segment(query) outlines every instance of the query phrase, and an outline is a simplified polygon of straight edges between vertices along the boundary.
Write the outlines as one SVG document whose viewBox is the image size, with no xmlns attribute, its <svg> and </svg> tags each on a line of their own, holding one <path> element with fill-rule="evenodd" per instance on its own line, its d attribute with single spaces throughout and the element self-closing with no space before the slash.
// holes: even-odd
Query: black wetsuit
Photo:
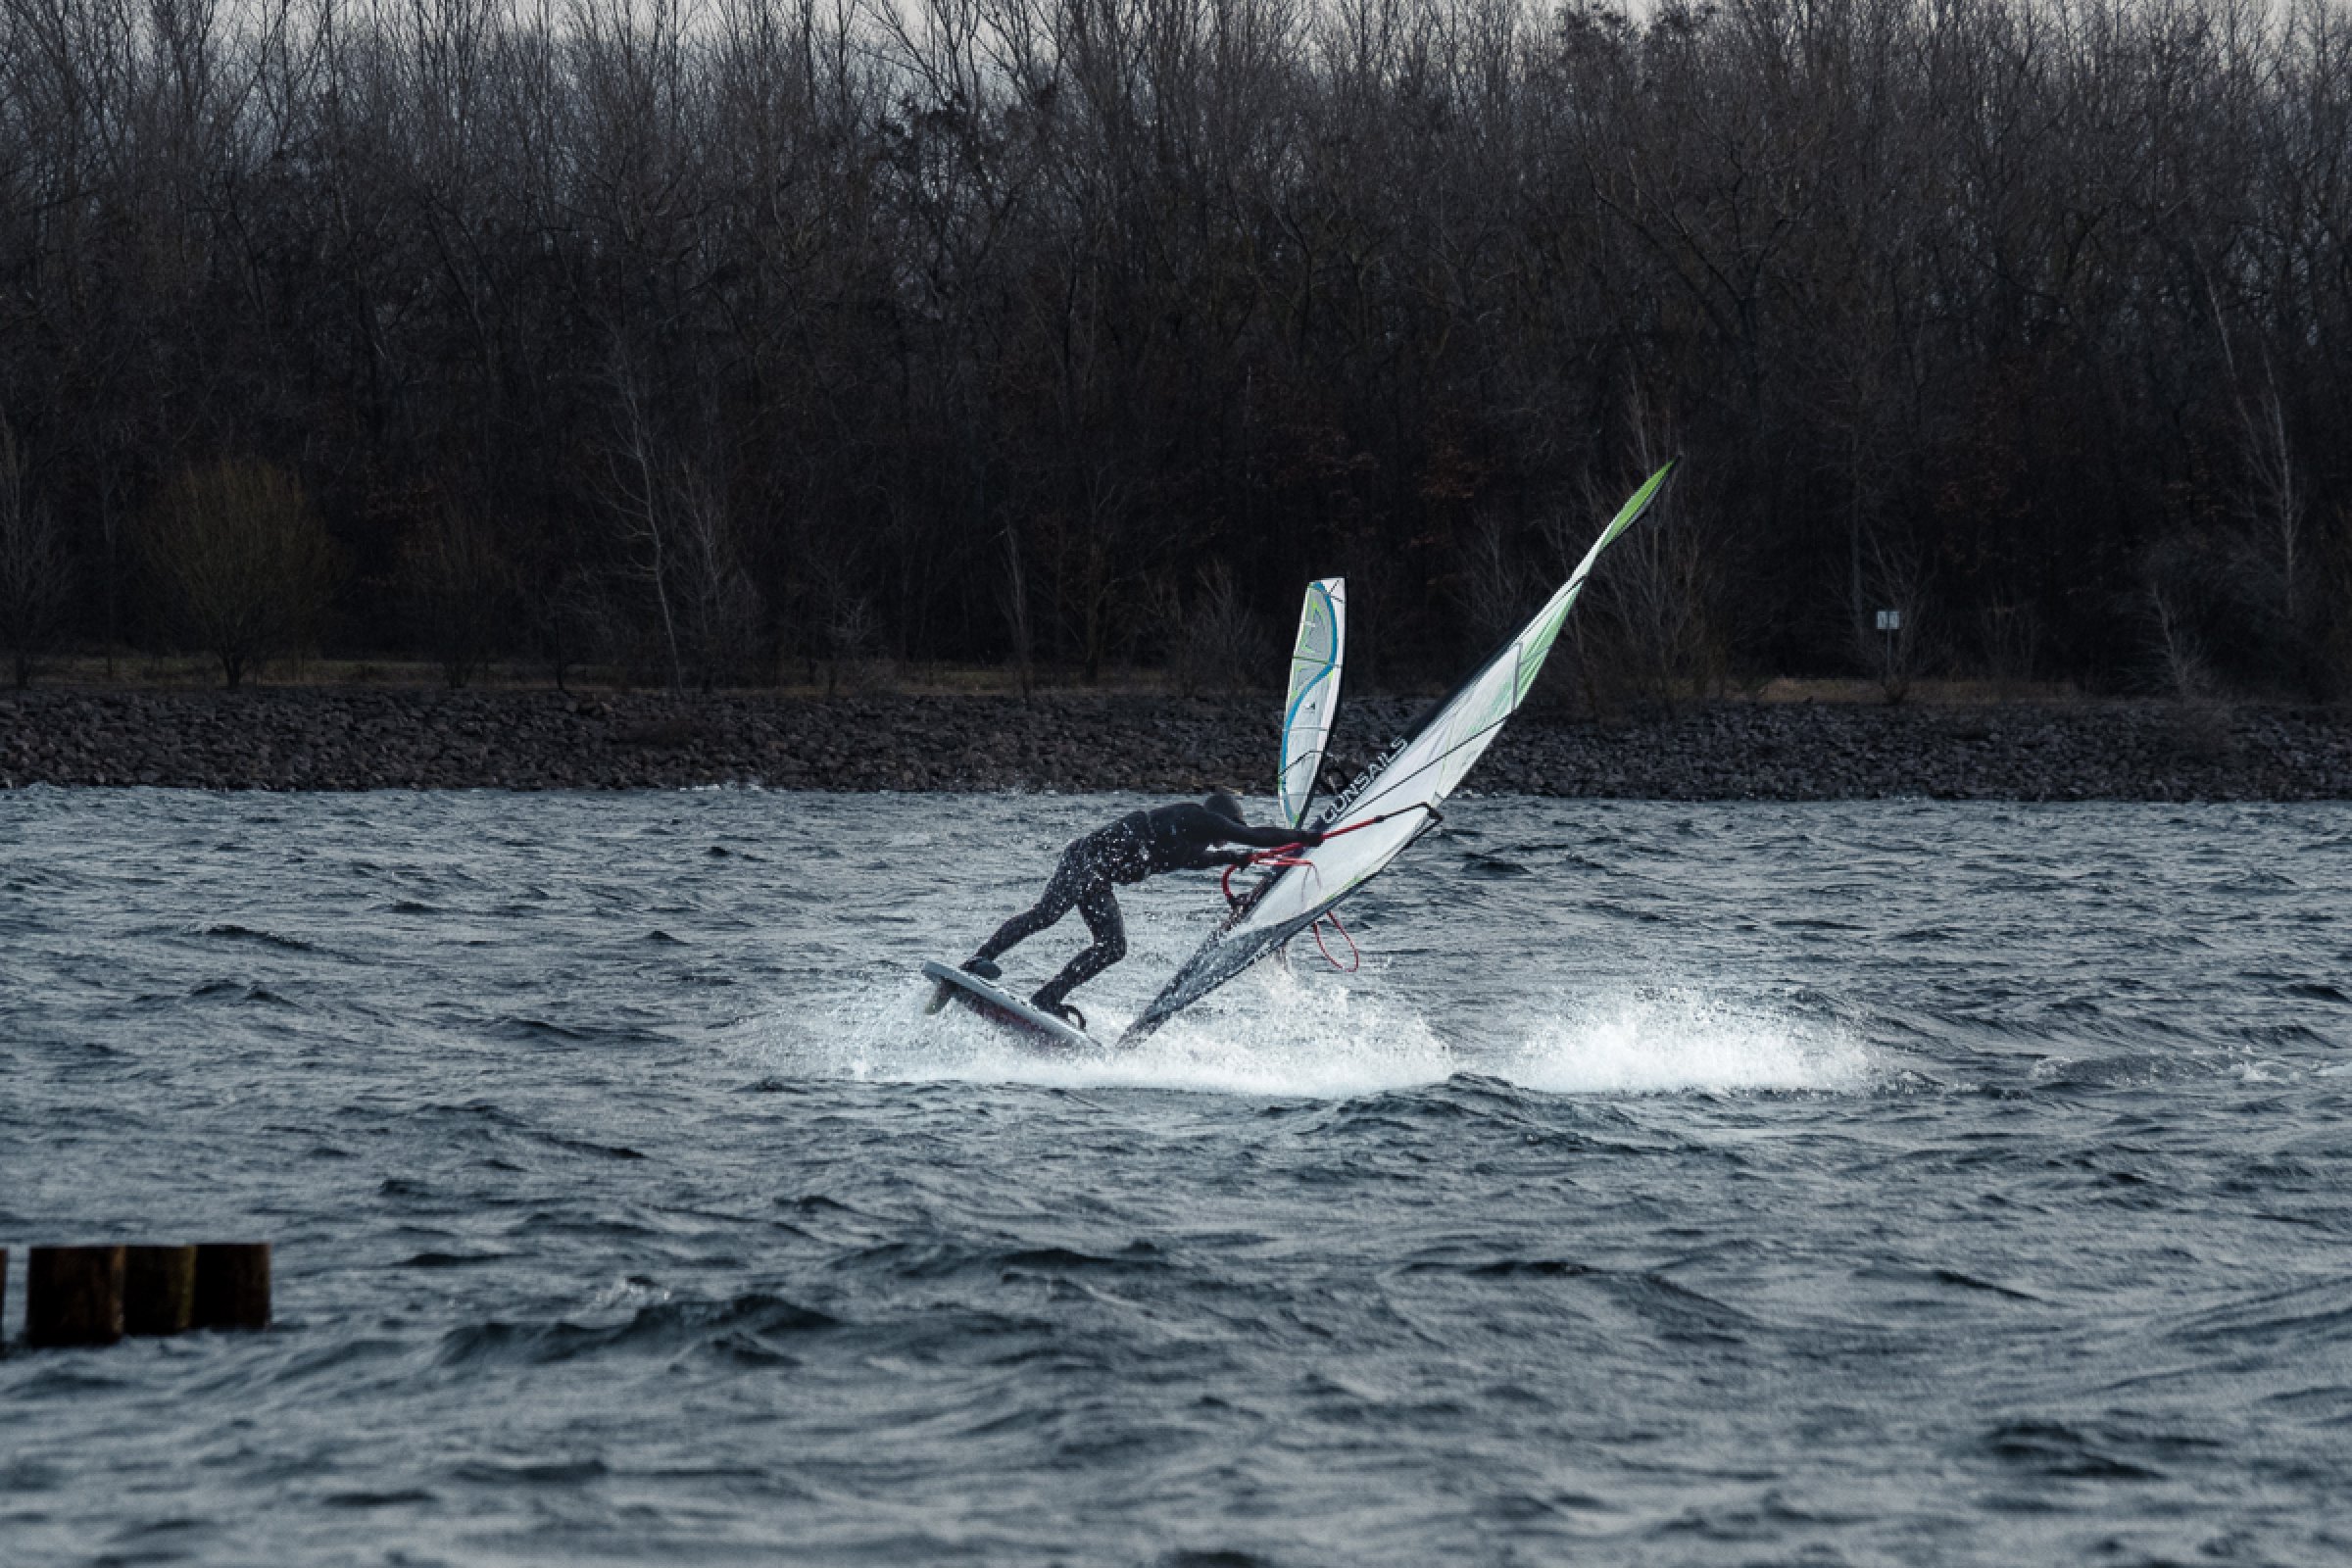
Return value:
<svg viewBox="0 0 2352 1568">
<path fill-rule="evenodd" d="M 1260 849 L 1278 848 L 1315 837 L 1288 827 L 1254 827 L 1190 802 L 1133 812 L 1069 844 L 1037 905 L 1007 921 L 980 948 L 975 957 L 992 960 L 1017 944 L 1054 924 L 1076 906 L 1095 941 L 1033 997 L 1039 1006 L 1055 1009 L 1069 992 L 1121 959 L 1127 953 L 1123 919 L 1112 890 L 1171 870 L 1211 868 L 1247 862 L 1247 854 L 1215 848 L 1222 844 L 1239 844 Z"/>
</svg>

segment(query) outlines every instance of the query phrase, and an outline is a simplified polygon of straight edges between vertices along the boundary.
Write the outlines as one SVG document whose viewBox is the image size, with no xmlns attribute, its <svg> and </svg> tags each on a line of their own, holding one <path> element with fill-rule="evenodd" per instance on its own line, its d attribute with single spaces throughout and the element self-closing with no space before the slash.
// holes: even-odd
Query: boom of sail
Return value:
<svg viewBox="0 0 2352 1568">
<path fill-rule="evenodd" d="M 1307 587 L 1292 658 L 1284 710 L 1277 791 L 1284 821 L 1295 827 L 1303 826 L 1313 799 L 1324 753 L 1338 710 L 1345 646 L 1345 582 L 1340 577 L 1312 581 Z"/>
<path fill-rule="evenodd" d="M 1669 461 L 1629 498 L 1569 577 L 1528 623 L 1393 745 L 1356 785 L 1327 808 L 1318 823 L 1326 841 L 1297 854 L 1255 886 L 1129 1028 L 1121 1043 L 1136 1042 L 1306 927 L 1384 868 L 1438 820 L 1437 808 L 1459 784 L 1506 721 L 1524 702 L 1599 555 L 1645 512 L 1677 464 Z"/>
</svg>

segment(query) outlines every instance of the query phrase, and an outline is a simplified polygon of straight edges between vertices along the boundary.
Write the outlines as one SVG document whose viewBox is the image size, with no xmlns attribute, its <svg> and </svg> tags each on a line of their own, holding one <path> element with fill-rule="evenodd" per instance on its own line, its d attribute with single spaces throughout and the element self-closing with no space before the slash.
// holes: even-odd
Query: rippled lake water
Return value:
<svg viewBox="0 0 2352 1568">
<path fill-rule="evenodd" d="M 0 796 L 0 1243 L 260 1237 L 277 1244 L 276 1330 L 0 1357 L 0 1561 L 343 1564 L 771 1563 L 2345 1562 L 2352 1530 L 2352 807 L 1660 806 L 1480 799 L 1353 906 L 1363 971 L 1261 969 L 1131 1054 L 1063 1063 L 1013 1052 L 974 1021 L 922 1016 L 916 962 L 960 954 L 1036 889 L 1061 841 L 1138 803 L 1123 797 L 839 797 L 776 794 L 225 796 L 33 790 Z M 1135 1011 L 1211 917 L 1212 880 L 1169 877 L 1126 897 L 1135 954 L 1079 998 L 1107 1025 Z M 1076 921 L 1013 955 L 1015 977 L 1042 977 L 1082 942 Z M 21 1328 L 22 1250 L 2 1331 Z"/>
</svg>

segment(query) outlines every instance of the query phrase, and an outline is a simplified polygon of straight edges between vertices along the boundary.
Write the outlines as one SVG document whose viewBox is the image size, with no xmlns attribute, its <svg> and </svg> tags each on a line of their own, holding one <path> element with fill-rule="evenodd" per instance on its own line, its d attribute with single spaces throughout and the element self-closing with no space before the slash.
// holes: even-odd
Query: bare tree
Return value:
<svg viewBox="0 0 2352 1568">
<path fill-rule="evenodd" d="M 617 642 L 616 625 L 619 618 L 606 585 L 597 574 L 583 567 L 573 567 L 534 602 L 530 621 L 534 641 L 559 691 L 568 690 L 568 677 L 581 665 L 612 659 Z"/>
<path fill-rule="evenodd" d="M 1857 615 L 1852 633 L 1856 660 L 1872 672 L 1888 705 L 1903 703 L 1920 671 L 1928 644 L 1924 635 L 1928 608 L 1929 576 L 1918 550 L 1881 530 L 1867 535 L 1862 589 L 1874 609 L 1867 624 Z"/>
<path fill-rule="evenodd" d="M 1595 676 L 1630 687 L 1641 699 L 1664 707 L 1705 696 L 1722 675 L 1727 638 L 1723 624 L 1721 565 L 1698 530 L 1689 475 L 1662 496 L 1639 526 L 1615 543 L 1604 569 L 1589 582 L 1589 606 L 1575 635 L 1590 684 Z M 1618 500 L 1611 490 L 1589 476 L 1580 487 L 1581 504 L 1548 511 L 1542 523 L 1560 572 L 1570 569 L 1590 547 L 1596 520 L 1611 516 Z M 1646 413 L 1646 400 L 1636 392 L 1632 459 L 1636 471 L 1653 472 L 1677 447 L 1671 418 Z"/>
<path fill-rule="evenodd" d="M 1199 597 L 1179 629 L 1174 660 L 1178 689 L 1188 697 L 1209 691 L 1254 689 L 1268 683 L 1275 671 L 1276 647 L 1263 622 L 1250 610 L 1232 573 L 1220 563 L 1206 569 L 1200 579 Z"/>
<path fill-rule="evenodd" d="M 644 584 L 658 613 L 670 687 L 677 689 L 684 685 L 684 661 L 671 595 L 675 495 L 673 481 L 660 454 L 645 405 L 645 396 L 632 372 L 624 368 L 613 376 L 617 404 L 615 440 L 608 455 L 609 504 L 617 517 L 637 580 Z"/>
<path fill-rule="evenodd" d="M 2308 494 L 2289 435 L 2286 410 L 2273 366 L 2266 355 L 2260 384 L 2249 389 L 2238 366 L 2221 304 L 2208 279 L 2208 297 L 2228 375 L 2244 473 L 2238 506 L 2251 530 L 2256 568 L 2269 590 L 2259 595 L 2297 676 L 2306 676 L 2314 631 L 2306 610 Z"/>
<path fill-rule="evenodd" d="M 2043 633 L 2038 615 L 2032 603 L 2013 599 L 1997 599 L 1986 605 L 1981 617 L 1982 656 L 1999 696 L 2011 696 L 2020 685 L 2035 679 Z"/>
<path fill-rule="evenodd" d="M 1462 568 L 1456 580 L 1456 593 L 1475 647 L 1491 648 L 1518 629 L 1532 608 L 1536 591 L 1530 574 L 1512 549 L 1508 523 L 1499 512 L 1491 512 L 1480 517 L 1471 530 Z"/>
<path fill-rule="evenodd" d="M 832 700 L 840 695 L 845 686 L 855 687 L 862 683 L 866 662 L 872 654 L 876 638 L 876 621 L 871 600 L 842 582 L 831 582 L 823 593 L 824 611 L 819 624 L 825 699 Z"/>
<path fill-rule="evenodd" d="M 709 479 L 691 470 L 681 479 L 676 504 L 678 546 L 671 554 L 681 624 L 698 684 L 704 691 L 740 676 L 758 662 L 758 638 L 763 611 L 762 598 L 740 560 L 736 519 Z"/>
<path fill-rule="evenodd" d="M 2162 585 L 2151 581 L 2144 592 L 2151 656 L 2164 689 L 2179 702 L 2191 703 L 2209 694 L 2211 677 L 2209 662 L 2201 645 L 2182 612 Z"/>
<path fill-rule="evenodd" d="M 1017 522 L 1008 521 L 1002 531 L 1004 577 L 999 603 L 1005 621 L 1017 690 L 1024 701 L 1032 697 L 1034 678 L 1034 635 L 1029 589 Z"/>
<path fill-rule="evenodd" d="M 471 514 L 445 504 L 428 512 L 422 524 L 403 546 L 399 578 L 420 639 L 439 662 L 450 689 L 463 688 L 505 644 L 518 590 L 514 571 L 486 525 Z"/>
<path fill-rule="evenodd" d="M 73 574 L 52 509 L 29 489 L 21 449 L 13 427 L 0 416 L 0 643 L 8 648 L 16 687 L 28 687 L 38 660 L 50 651 L 66 614 Z"/>
<path fill-rule="evenodd" d="M 253 667 L 317 636 L 339 574 L 334 549 L 297 481 L 276 467 L 248 460 L 229 460 L 187 470 L 168 489 L 148 522 L 143 543 L 146 561 L 175 624 L 189 644 L 218 658 L 226 685 L 234 690 Z"/>
</svg>

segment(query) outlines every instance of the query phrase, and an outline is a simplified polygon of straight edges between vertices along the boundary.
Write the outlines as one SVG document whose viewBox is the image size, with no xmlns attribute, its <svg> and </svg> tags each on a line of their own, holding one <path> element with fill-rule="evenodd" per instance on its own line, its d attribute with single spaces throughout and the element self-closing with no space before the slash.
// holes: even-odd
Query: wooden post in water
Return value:
<svg viewBox="0 0 2352 1568">
<path fill-rule="evenodd" d="M 203 1244 L 194 1249 L 193 1327 L 259 1330 L 268 1328 L 270 1316 L 270 1249 L 268 1243 Z"/>
<path fill-rule="evenodd" d="M 35 1247 L 28 1251 L 25 1343 L 33 1348 L 111 1345 L 122 1338 L 123 1247 Z"/>
<path fill-rule="evenodd" d="M 193 1325 L 197 1249 L 192 1246 L 135 1246 L 125 1249 L 123 1291 L 124 1331 L 131 1336 L 163 1336 L 183 1333 Z"/>
</svg>

